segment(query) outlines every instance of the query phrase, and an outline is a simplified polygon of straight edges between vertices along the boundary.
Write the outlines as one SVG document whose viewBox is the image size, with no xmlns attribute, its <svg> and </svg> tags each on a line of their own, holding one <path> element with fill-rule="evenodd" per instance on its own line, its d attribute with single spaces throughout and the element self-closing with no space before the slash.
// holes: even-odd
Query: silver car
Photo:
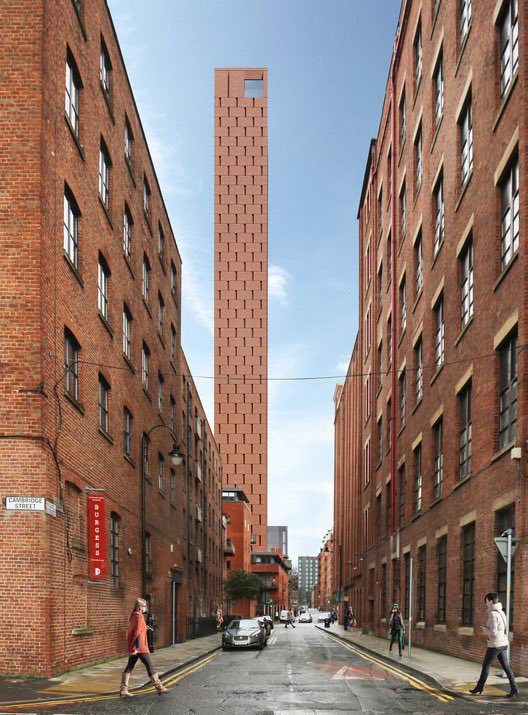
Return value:
<svg viewBox="0 0 528 715">
<path fill-rule="evenodd" d="M 260 623 L 258 619 L 247 619 L 233 620 L 222 634 L 222 646 L 224 650 L 243 648 L 257 648 L 261 651 L 267 642 L 267 635 L 266 628 Z"/>
<path fill-rule="evenodd" d="M 310 613 L 306 611 L 304 611 L 299 617 L 299 623 L 312 623 L 312 617 Z"/>
</svg>

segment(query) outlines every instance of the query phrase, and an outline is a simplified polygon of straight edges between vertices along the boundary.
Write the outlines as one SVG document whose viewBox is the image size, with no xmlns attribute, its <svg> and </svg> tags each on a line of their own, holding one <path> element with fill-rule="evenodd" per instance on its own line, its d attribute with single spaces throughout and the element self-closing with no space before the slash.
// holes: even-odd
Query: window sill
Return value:
<svg viewBox="0 0 528 715">
<path fill-rule="evenodd" d="M 66 123 L 71 134 L 73 138 L 79 154 L 83 161 L 86 161 L 85 156 L 83 148 L 80 143 L 79 138 L 74 129 L 68 116 L 65 111 L 64 115 Z"/>
<path fill-rule="evenodd" d="M 76 627 L 71 630 L 71 635 L 74 636 L 92 635 L 94 633 L 94 629 L 92 627 L 88 626 L 85 626 L 81 627 Z"/>
<path fill-rule="evenodd" d="M 456 347 L 462 339 L 473 322 L 473 316 L 471 316 L 471 317 L 462 329 L 460 333 L 456 339 L 454 343 Z"/>
<path fill-rule="evenodd" d="M 113 340 L 114 336 L 114 333 L 108 321 L 101 312 L 99 309 L 98 314 L 99 318 L 105 328 Z"/>
<path fill-rule="evenodd" d="M 441 1 L 440 1 L 434 12 L 432 23 L 430 39 L 432 39 L 436 25 L 437 20 L 438 18 L 441 5 Z"/>
<path fill-rule="evenodd" d="M 434 133 L 430 151 L 431 155 L 432 154 L 437 141 L 438 136 L 443 122 L 444 114 L 443 112 L 435 128 L 435 132 Z"/>
<path fill-rule="evenodd" d="M 89 40 L 88 39 L 84 23 L 79 9 L 75 2 L 72 0 L 72 3 L 79 22 L 83 36 L 85 41 Z"/>
<path fill-rule="evenodd" d="M 399 257 L 401 253 L 403 247 L 405 243 L 405 239 L 407 234 L 405 232 L 401 238 L 397 253 L 398 258 Z"/>
<path fill-rule="evenodd" d="M 125 162 L 127 166 L 130 177 L 134 186 L 135 189 L 137 186 L 135 179 L 133 175 L 132 164 L 130 158 L 128 158 L 125 154 Z"/>
<path fill-rule="evenodd" d="M 429 509 L 430 510 L 443 501 L 443 497 L 441 496 L 439 497 L 438 497 L 430 504 Z"/>
<path fill-rule="evenodd" d="M 398 346 L 399 348 L 406 334 L 406 329 L 405 327 L 401 333 L 398 343 Z"/>
<path fill-rule="evenodd" d="M 461 46 L 459 56 L 455 70 L 455 77 L 457 76 L 461 65 L 465 49 L 468 43 L 469 38 L 471 33 L 472 23 L 469 26 L 468 31 Z"/>
<path fill-rule="evenodd" d="M 405 429 L 406 425 L 406 423 L 404 423 L 397 434 L 397 438 L 399 438 L 401 436 Z"/>
<path fill-rule="evenodd" d="M 416 624 L 416 628 L 419 629 L 425 629 L 425 621 L 418 621 Z"/>
<path fill-rule="evenodd" d="M 438 624 L 434 624 L 433 629 L 436 632 L 447 632 L 447 627 L 445 623 L 436 623 Z"/>
<path fill-rule="evenodd" d="M 461 192 L 455 206 L 455 212 L 457 212 L 466 194 L 469 185 L 470 185 L 473 174 L 473 168 L 472 170 L 464 184 L 461 188 Z"/>
<path fill-rule="evenodd" d="M 101 91 L 111 118 L 113 125 L 115 125 L 115 118 L 110 98 L 105 90 L 101 81 L 101 79 L 99 82 Z"/>
<path fill-rule="evenodd" d="M 512 448 L 516 446 L 515 441 L 511 441 L 501 449 L 494 454 L 491 458 L 490 462 L 493 463 L 501 459 L 502 457 L 510 452 Z"/>
<path fill-rule="evenodd" d="M 402 144 L 401 144 L 399 157 L 398 160 L 398 166 L 400 165 L 403 155 L 404 150 L 406 143 L 406 136 L 405 138 Z"/>
<path fill-rule="evenodd" d="M 123 252 L 123 257 L 127 266 L 128 269 L 133 279 L 135 280 L 135 274 L 132 267 L 130 260 Z"/>
<path fill-rule="evenodd" d="M 153 233 L 150 221 L 150 215 L 144 208 L 144 217 L 148 227 L 151 237 L 153 236 Z"/>
<path fill-rule="evenodd" d="M 518 249 L 513 255 L 510 261 L 507 266 L 503 270 L 501 274 L 500 274 L 493 287 L 494 292 L 497 290 L 517 260 L 519 255 Z"/>
<path fill-rule="evenodd" d="M 412 410 L 411 414 L 414 415 L 421 405 L 423 400 L 423 397 L 421 397 L 417 402 Z"/>
<path fill-rule="evenodd" d="M 146 309 L 150 317 L 152 318 L 152 314 L 150 309 L 144 297 L 142 298 L 144 306 Z"/>
<path fill-rule="evenodd" d="M 375 471 L 377 471 L 381 468 L 382 464 L 382 463 L 381 459 L 377 464 L 375 468 Z"/>
<path fill-rule="evenodd" d="M 518 80 L 519 71 L 517 70 L 510 84 L 510 85 L 501 99 L 501 103 L 499 109 L 496 119 L 495 119 L 492 127 L 492 131 L 495 132 L 507 107 L 509 103 L 510 98 L 513 92 Z"/>
<path fill-rule="evenodd" d="M 131 361 L 127 356 L 127 355 L 123 353 L 123 358 L 125 362 L 133 374 L 135 374 L 136 370 Z"/>
<path fill-rule="evenodd" d="M 165 349 L 165 342 L 162 335 L 158 329 L 158 337 L 164 349 Z"/>
<path fill-rule="evenodd" d="M 442 372 L 444 368 L 444 363 L 442 363 L 436 370 L 435 374 L 433 376 L 430 381 L 430 386 L 432 386 Z"/>
<path fill-rule="evenodd" d="M 415 85 L 415 89 L 412 104 L 412 111 L 414 112 L 415 107 L 416 103 L 419 93 L 420 88 L 422 84 L 423 74 L 423 63 L 422 65 L 422 72 L 419 79 L 418 80 Z"/>
<path fill-rule="evenodd" d="M 474 634 L 474 628 L 471 626 L 460 626 L 462 627 L 458 627 L 458 635 L 465 636 L 473 636 Z"/>
<path fill-rule="evenodd" d="M 114 440 L 103 428 L 99 427 L 98 430 L 101 435 L 112 445 L 114 444 Z"/>
<path fill-rule="evenodd" d="M 152 402 L 152 398 L 146 388 L 143 385 L 143 391 L 146 396 L 149 400 L 151 402 Z"/>
<path fill-rule="evenodd" d="M 453 487 L 453 491 L 457 490 L 458 489 L 472 478 L 472 473 L 470 473 L 457 481 L 455 485 Z"/>
<path fill-rule="evenodd" d="M 382 390 L 383 384 L 381 383 L 378 388 L 376 394 L 376 399 L 378 398 Z"/>
<path fill-rule="evenodd" d="M 64 395 L 69 402 L 83 415 L 85 414 L 85 410 L 82 404 L 72 396 L 69 392 L 65 391 Z"/>
<path fill-rule="evenodd" d="M 166 276 L 166 269 L 164 264 L 162 255 L 158 252 L 158 259 L 162 270 L 164 275 Z"/>
<path fill-rule="evenodd" d="M 165 494 L 162 490 L 158 488 L 158 494 L 164 499 L 166 499 L 166 495 Z"/>
<path fill-rule="evenodd" d="M 134 468 L 136 468 L 136 461 L 132 459 L 129 455 L 124 454 L 124 459 Z"/>
<path fill-rule="evenodd" d="M 63 256 L 69 268 L 72 272 L 82 288 L 84 289 L 84 284 L 83 280 L 80 275 L 78 269 L 74 265 L 68 255 L 63 248 Z"/>
<path fill-rule="evenodd" d="M 442 248 L 444 244 L 445 238 L 443 235 L 439 244 L 438 249 L 435 256 L 434 254 L 434 257 L 431 266 L 431 271 L 434 268 L 441 253 Z"/>
<path fill-rule="evenodd" d="M 418 519 L 422 514 L 421 510 L 419 511 L 413 515 L 411 519 L 410 518 L 410 523 L 411 523 Z"/>
<path fill-rule="evenodd" d="M 414 314 L 416 308 L 419 302 L 423 292 L 423 287 L 422 287 L 417 295 L 414 303 L 412 309 L 412 313 Z"/>
<path fill-rule="evenodd" d="M 171 358 L 170 363 L 171 366 L 175 374 L 177 375 L 177 371 L 176 367 L 174 363 L 174 358 Z"/>
<path fill-rule="evenodd" d="M 416 189 L 413 201 L 413 211 L 415 207 L 421 192 L 421 190 L 423 183 L 423 175 L 422 178 L 420 185 L 416 187 Z"/>
<path fill-rule="evenodd" d="M 109 210 L 103 201 L 100 195 L 100 193 L 98 196 L 100 204 L 104 211 L 105 215 L 112 230 L 114 229 L 113 223 L 110 216 Z"/>
</svg>

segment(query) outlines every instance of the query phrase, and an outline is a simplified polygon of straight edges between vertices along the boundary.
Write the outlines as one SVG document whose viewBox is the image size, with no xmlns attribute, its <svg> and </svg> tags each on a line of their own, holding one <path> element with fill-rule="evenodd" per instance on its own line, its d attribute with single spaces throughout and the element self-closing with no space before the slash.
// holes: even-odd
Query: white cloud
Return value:
<svg viewBox="0 0 528 715">
<path fill-rule="evenodd" d="M 349 362 L 350 361 L 346 360 L 338 362 L 336 369 L 339 373 L 341 375 L 346 375 L 348 370 L 349 364 Z"/>
<path fill-rule="evenodd" d="M 287 297 L 286 288 L 288 281 L 291 277 L 287 271 L 281 267 L 276 265 L 270 265 L 268 271 L 268 286 L 269 296 L 278 300 L 283 304 L 287 304 Z"/>
</svg>

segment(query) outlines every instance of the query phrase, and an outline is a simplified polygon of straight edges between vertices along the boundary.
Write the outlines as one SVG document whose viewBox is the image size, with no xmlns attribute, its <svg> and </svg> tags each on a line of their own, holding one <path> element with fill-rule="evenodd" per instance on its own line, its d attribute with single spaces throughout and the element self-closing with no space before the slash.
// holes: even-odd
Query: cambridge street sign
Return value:
<svg viewBox="0 0 528 715">
<path fill-rule="evenodd" d="M 508 537 L 501 536 L 493 539 L 501 555 L 507 564 L 507 561 Z M 512 559 L 519 542 L 520 544 L 520 539 L 515 537 L 511 537 L 511 555 Z"/>
</svg>

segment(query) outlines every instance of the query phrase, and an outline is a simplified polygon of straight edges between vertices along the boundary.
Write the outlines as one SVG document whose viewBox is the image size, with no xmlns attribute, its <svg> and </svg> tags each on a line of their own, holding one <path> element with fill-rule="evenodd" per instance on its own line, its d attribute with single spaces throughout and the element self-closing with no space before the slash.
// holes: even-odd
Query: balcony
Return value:
<svg viewBox="0 0 528 715">
<path fill-rule="evenodd" d="M 202 522 L 202 511 L 199 505 L 196 504 L 195 507 L 195 517 L 197 522 Z"/>
<path fill-rule="evenodd" d="M 195 472 L 194 476 L 197 481 L 202 482 L 202 472 L 200 463 L 197 461 L 195 461 Z"/>
<path fill-rule="evenodd" d="M 202 563 L 202 550 L 198 547 L 196 547 L 196 562 L 198 563 Z"/>
<path fill-rule="evenodd" d="M 195 417 L 195 435 L 198 440 L 202 440 L 202 424 L 201 420 L 197 417 Z"/>
<path fill-rule="evenodd" d="M 224 547 L 224 555 L 227 556 L 234 556 L 235 554 L 235 546 L 232 540 L 227 538 Z"/>
</svg>

